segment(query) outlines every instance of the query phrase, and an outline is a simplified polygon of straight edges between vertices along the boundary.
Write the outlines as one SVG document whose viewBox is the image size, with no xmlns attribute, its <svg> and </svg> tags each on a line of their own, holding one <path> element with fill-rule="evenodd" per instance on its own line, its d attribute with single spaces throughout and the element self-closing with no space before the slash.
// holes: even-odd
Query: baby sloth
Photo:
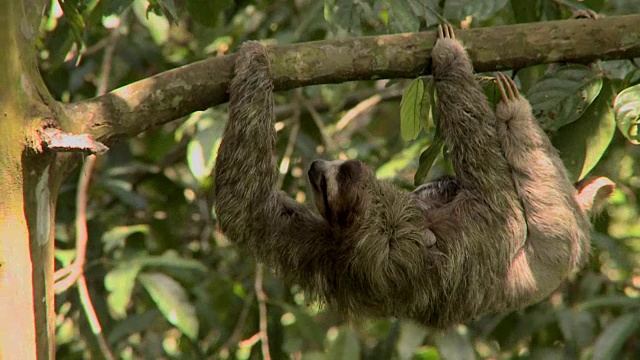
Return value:
<svg viewBox="0 0 640 360">
<path fill-rule="evenodd" d="M 494 114 L 475 78 L 471 62 L 448 24 L 438 28 L 438 39 L 432 51 L 432 70 L 437 91 L 441 133 L 449 149 L 456 177 L 445 177 L 420 187 L 410 194 L 375 178 L 373 172 L 358 160 L 313 162 L 308 173 L 319 214 L 274 188 L 278 174 L 273 160 L 275 139 L 272 85 L 269 62 L 265 48 L 257 42 L 248 42 L 239 50 L 230 87 L 229 120 L 226 126 L 216 165 L 216 211 L 221 228 L 228 238 L 289 281 L 298 284 L 333 307 L 352 316 L 394 316 L 413 319 L 423 324 L 441 328 L 487 313 L 521 308 L 545 298 L 585 259 L 589 251 L 590 224 L 576 200 L 576 193 L 556 152 L 534 118 L 527 100 L 521 97 L 511 79 L 500 74 L 497 79 L 502 98 Z"/>
</svg>

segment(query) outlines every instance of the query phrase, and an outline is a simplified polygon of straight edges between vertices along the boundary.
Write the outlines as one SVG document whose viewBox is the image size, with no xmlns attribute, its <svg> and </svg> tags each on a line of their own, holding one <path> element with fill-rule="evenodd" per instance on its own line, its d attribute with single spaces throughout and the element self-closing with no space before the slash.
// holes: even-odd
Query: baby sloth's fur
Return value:
<svg viewBox="0 0 640 360">
<path fill-rule="evenodd" d="M 216 210 L 221 228 L 228 238 L 289 281 L 296 283 L 341 311 L 356 316 L 394 316 L 413 319 L 425 325 L 444 327 L 490 312 L 520 308 L 546 298 L 588 255 L 590 223 L 575 199 L 576 193 L 557 154 L 534 118 L 527 100 L 521 97 L 511 79 L 501 76 L 497 80 L 503 96 L 494 114 L 474 77 L 471 62 L 449 26 L 442 26 L 432 53 L 433 73 L 437 91 L 441 133 L 448 147 L 456 174 L 422 186 L 410 193 L 377 179 L 363 163 L 357 160 L 327 162 L 315 161 L 309 172 L 319 213 L 273 188 L 278 175 L 273 160 L 275 139 L 272 85 L 267 52 L 257 41 L 244 44 L 238 53 L 230 89 L 230 114 L 216 164 Z"/>
</svg>

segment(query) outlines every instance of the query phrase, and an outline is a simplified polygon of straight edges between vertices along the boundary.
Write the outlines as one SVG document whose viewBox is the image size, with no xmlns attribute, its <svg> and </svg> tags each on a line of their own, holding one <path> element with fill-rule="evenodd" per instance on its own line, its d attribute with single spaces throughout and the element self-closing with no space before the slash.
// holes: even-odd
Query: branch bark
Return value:
<svg viewBox="0 0 640 360">
<path fill-rule="evenodd" d="M 66 106 L 68 116 L 75 122 L 84 124 L 86 131 L 107 145 L 119 138 L 128 138 L 146 130 L 225 101 L 235 55 L 230 55 L 204 60 L 162 73 L 115 90 L 105 95 Z M 560 62 L 586 63 L 599 59 L 608 60 L 640 57 L 640 14 L 591 20 L 579 19 L 494 27 L 458 31 L 456 35 L 465 43 L 477 72 L 522 68 L 536 64 Z M 430 50 L 435 41 L 435 32 L 390 35 L 273 46 L 269 48 L 276 91 L 311 85 L 385 78 L 413 78 L 430 70 Z"/>
</svg>

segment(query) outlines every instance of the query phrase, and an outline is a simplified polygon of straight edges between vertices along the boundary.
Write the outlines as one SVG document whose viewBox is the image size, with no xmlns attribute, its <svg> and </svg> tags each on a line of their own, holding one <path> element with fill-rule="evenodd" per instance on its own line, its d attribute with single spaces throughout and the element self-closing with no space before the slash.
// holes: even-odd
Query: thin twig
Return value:
<svg viewBox="0 0 640 360">
<path fill-rule="evenodd" d="M 239 346 L 241 347 L 250 348 L 254 346 L 259 340 L 260 342 L 260 332 L 258 332 L 246 339 L 239 342 Z"/>
<path fill-rule="evenodd" d="M 79 297 L 84 311 L 93 333 L 96 337 L 100 350 L 104 359 L 111 360 L 115 359 L 115 358 L 105 338 L 102 333 L 102 329 L 98 318 L 90 298 L 89 292 L 84 274 L 82 274 L 78 280 L 77 284 L 78 286 Z"/>
<path fill-rule="evenodd" d="M 350 122 L 364 113 L 368 111 L 374 106 L 380 102 L 382 98 L 380 94 L 375 95 L 362 101 L 357 105 L 345 113 L 341 119 L 337 122 L 336 126 L 336 130 L 339 131 L 343 130 Z"/>
<path fill-rule="evenodd" d="M 75 221 L 76 243 L 76 256 L 73 263 L 64 268 L 57 270 L 54 274 L 54 292 L 60 293 L 65 291 L 76 283 L 76 282 L 82 274 L 85 261 L 86 251 L 88 236 L 86 225 L 86 214 L 87 194 L 91 175 L 96 159 L 96 155 L 91 155 L 87 157 L 80 173 L 76 198 L 76 217 Z"/>
<path fill-rule="evenodd" d="M 290 131 L 289 138 L 286 149 L 281 161 L 279 168 L 279 175 L 275 186 L 279 189 L 282 187 L 285 177 L 288 172 L 291 158 L 300 127 L 300 121 L 296 121 Z"/>
<path fill-rule="evenodd" d="M 307 110 L 317 127 L 321 135 L 323 141 L 329 153 L 333 153 L 337 151 L 338 147 L 329 135 L 323 122 L 322 118 L 313 106 L 306 101 L 303 101 L 303 105 Z"/>
<path fill-rule="evenodd" d="M 286 149 L 281 160 L 279 168 L 279 175 L 276 184 L 273 186 L 277 189 L 279 189 L 283 186 L 284 179 L 289 169 L 290 162 L 299 131 L 300 127 L 300 100 L 302 97 L 301 90 L 296 91 L 295 102 L 297 105 L 295 109 L 294 113 L 292 117 L 293 121 L 293 125 L 290 131 Z"/>
<path fill-rule="evenodd" d="M 269 349 L 268 336 L 267 310 L 266 306 L 267 296 L 263 289 L 263 268 L 262 264 L 256 264 L 255 288 L 259 311 L 259 337 L 261 342 L 262 356 L 263 360 L 270 360 L 271 358 Z"/>
</svg>

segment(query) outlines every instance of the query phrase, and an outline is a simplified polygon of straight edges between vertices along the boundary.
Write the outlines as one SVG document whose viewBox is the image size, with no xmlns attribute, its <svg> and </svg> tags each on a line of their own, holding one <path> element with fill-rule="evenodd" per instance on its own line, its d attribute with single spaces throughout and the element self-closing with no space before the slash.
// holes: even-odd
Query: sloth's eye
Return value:
<svg viewBox="0 0 640 360">
<path fill-rule="evenodd" d="M 348 160 L 340 166 L 338 174 L 339 178 L 338 179 L 340 184 L 346 181 L 352 182 L 353 181 L 357 181 L 362 170 L 362 164 L 357 160 Z"/>
</svg>

